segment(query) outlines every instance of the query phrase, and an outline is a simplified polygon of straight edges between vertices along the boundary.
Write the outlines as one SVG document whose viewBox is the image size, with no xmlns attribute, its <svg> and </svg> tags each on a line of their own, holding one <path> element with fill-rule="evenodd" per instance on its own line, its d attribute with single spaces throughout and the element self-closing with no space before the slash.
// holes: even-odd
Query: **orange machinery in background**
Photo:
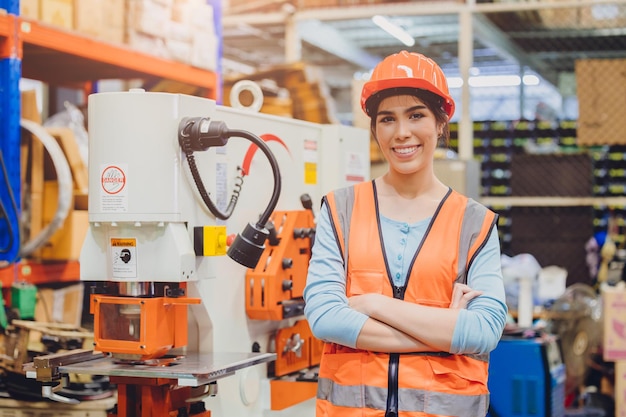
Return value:
<svg viewBox="0 0 626 417">
<path fill-rule="evenodd" d="M 307 210 L 274 212 L 270 220 L 270 238 L 257 266 L 246 273 L 246 311 L 249 318 L 257 320 L 282 320 L 301 317 L 304 312 L 304 301 L 303 297 L 311 251 L 315 234 L 315 223 L 309 196 L 302 196 L 301 200 Z M 281 410 L 315 396 L 317 386 L 315 382 L 315 369 L 320 364 L 323 342 L 314 337 L 306 320 L 298 320 L 290 326 L 278 329 L 273 337 L 277 358 L 270 366 L 271 410 Z"/>
<path fill-rule="evenodd" d="M 94 316 L 94 352 L 71 352 L 58 356 L 37 358 L 26 373 L 44 384 L 44 395 L 58 401 L 68 401 L 54 391 L 68 374 L 108 375 L 118 390 L 118 405 L 112 417 L 166 417 L 185 414 L 198 417 L 269 416 L 278 409 L 281 417 L 299 416 L 315 411 L 308 401 L 317 389 L 315 369 L 321 356 L 321 342 L 314 338 L 303 316 L 303 294 L 316 226 L 311 201 L 319 201 L 326 192 L 369 178 L 369 131 L 340 125 L 322 125 L 218 106 L 214 101 L 198 97 L 133 90 L 127 92 L 92 94 L 89 98 L 89 228 L 80 255 L 80 279 L 94 283 L 90 306 Z M 301 195 L 311 196 L 303 211 Z M 231 230 L 241 231 L 233 242 L 230 237 Z M 243 125 L 247 130 L 232 129 Z"/>
</svg>

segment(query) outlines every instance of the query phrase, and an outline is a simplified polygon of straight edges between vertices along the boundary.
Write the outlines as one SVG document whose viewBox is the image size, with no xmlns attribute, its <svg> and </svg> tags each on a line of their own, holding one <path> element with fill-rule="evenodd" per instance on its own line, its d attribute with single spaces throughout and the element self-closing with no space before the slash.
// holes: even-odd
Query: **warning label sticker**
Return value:
<svg viewBox="0 0 626 417">
<path fill-rule="evenodd" d="M 369 159 L 364 153 L 351 152 L 346 153 L 345 168 L 345 179 L 348 184 L 362 182 L 366 180 L 366 175 L 369 164 Z"/>
<path fill-rule="evenodd" d="M 135 238 L 110 238 L 110 245 L 112 265 L 112 275 L 116 278 L 137 278 L 137 242 Z"/>
<path fill-rule="evenodd" d="M 128 207 L 127 181 L 128 179 L 127 174 L 128 170 L 126 164 L 113 165 L 115 164 L 103 164 L 101 168 L 100 183 L 101 181 L 100 194 L 100 204 L 102 212 L 128 212 Z"/>
<path fill-rule="evenodd" d="M 305 184 L 316 185 L 317 183 L 318 152 L 317 141 L 308 139 L 303 142 L 304 147 L 303 151 L 304 173 L 304 180 Z"/>
</svg>

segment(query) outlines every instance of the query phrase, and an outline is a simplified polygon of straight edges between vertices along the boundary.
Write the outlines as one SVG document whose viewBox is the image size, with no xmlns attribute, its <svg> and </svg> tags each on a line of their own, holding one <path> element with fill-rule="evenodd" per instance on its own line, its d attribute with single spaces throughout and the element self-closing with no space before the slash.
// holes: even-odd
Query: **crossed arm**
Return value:
<svg viewBox="0 0 626 417">
<path fill-rule="evenodd" d="M 469 301 L 482 294 L 463 284 L 455 284 L 451 302 L 449 308 L 428 307 L 373 293 L 355 296 L 348 298 L 350 307 L 368 316 L 358 336 L 356 346 L 357 348 L 374 351 L 396 352 L 439 351 L 449 352 L 458 315 L 460 309 L 466 308 Z"/>
</svg>

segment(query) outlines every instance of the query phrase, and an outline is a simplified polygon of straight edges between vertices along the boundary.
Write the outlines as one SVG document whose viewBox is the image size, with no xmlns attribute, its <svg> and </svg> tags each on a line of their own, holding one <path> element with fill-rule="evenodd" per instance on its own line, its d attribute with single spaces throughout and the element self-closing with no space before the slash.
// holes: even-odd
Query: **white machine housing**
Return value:
<svg viewBox="0 0 626 417">
<path fill-rule="evenodd" d="M 195 257 L 193 245 L 193 226 L 226 225 L 229 234 L 239 233 L 248 222 L 256 222 L 269 201 L 273 188 L 273 177 L 270 165 L 259 149 L 248 161 L 248 175 L 244 178 L 238 203 L 231 218 L 224 220 L 216 219 L 205 206 L 196 189 L 178 139 L 179 122 L 186 117 L 206 117 L 225 122 L 230 129 L 245 130 L 264 139 L 278 162 L 283 186 L 276 210 L 302 210 L 300 195 L 307 193 L 312 198 L 314 213 L 319 210 L 321 197 L 331 190 L 370 179 L 369 132 L 363 129 L 337 125 L 323 125 L 216 105 L 212 100 L 185 95 L 132 90 L 128 92 L 92 94 L 89 98 L 89 229 L 80 257 L 81 279 L 87 281 L 150 282 L 194 282 L 189 287 L 189 296 L 201 298 L 202 304 L 191 307 L 188 351 L 209 352 L 250 352 L 254 343 L 269 352 L 271 335 L 276 329 L 290 325 L 294 321 L 272 322 L 247 319 L 244 298 L 246 268 L 226 257 Z M 238 371 L 236 376 L 220 380 L 219 395 L 207 400 L 207 408 L 216 416 L 251 416 L 270 415 L 265 364 Z M 232 137 L 225 146 L 194 154 L 207 191 L 218 207 L 225 208 L 237 183 L 238 168 L 246 162 L 252 143 L 245 139 Z M 280 416 L 290 415 L 286 409 Z"/>
</svg>

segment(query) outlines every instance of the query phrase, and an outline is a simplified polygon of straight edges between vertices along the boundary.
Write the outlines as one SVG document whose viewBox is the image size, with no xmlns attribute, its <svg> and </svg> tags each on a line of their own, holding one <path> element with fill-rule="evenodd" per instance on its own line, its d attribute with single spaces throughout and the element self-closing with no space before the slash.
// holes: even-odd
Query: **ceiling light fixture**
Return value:
<svg viewBox="0 0 626 417">
<path fill-rule="evenodd" d="M 405 45 L 409 47 L 414 46 L 415 42 L 414 38 L 406 31 L 383 16 L 379 15 L 376 15 L 372 17 L 373 24 L 374 23 L 382 29 L 400 41 Z"/>
<path fill-rule="evenodd" d="M 486 75 L 481 76 L 473 76 L 469 77 L 469 85 L 472 87 L 510 87 L 519 86 L 522 82 L 526 86 L 536 86 L 540 84 L 540 78 L 534 75 L 524 75 L 522 79 L 517 75 Z M 448 86 L 450 89 L 463 87 L 463 79 L 459 77 L 448 77 Z"/>
</svg>

